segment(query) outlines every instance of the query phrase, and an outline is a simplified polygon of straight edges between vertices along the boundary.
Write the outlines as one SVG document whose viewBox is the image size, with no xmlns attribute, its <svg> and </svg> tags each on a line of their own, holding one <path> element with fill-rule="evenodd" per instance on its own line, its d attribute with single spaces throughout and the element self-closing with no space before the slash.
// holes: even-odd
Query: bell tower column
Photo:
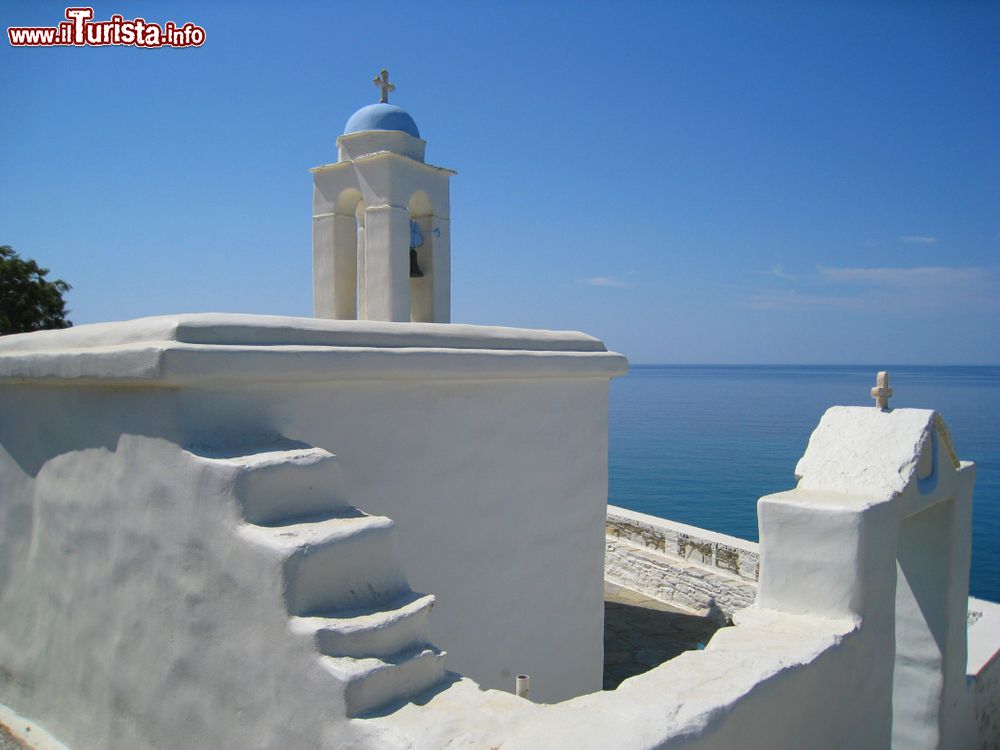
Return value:
<svg viewBox="0 0 1000 750">
<path fill-rule="evenodd" d="M 365 309 L 359 312 L 359 319 L 410 322 L 411 316 L 409 241 L 410 237 L 409 210 L 403 207 L 384 205 L 380 206 L 369 206 L 366 210 L 365 232 L 366 236 L 364 291 Z"/>
<path fill-rule="evenodd" d="M 356 216 L 333 213 L 314 216 L 313 233 L 313 317 L 341 319 L 353 319 L 357 317 L 356 293 L 355 279 L 357 270 L 358 240 Z"/>
<path fill-rule="evenodd" d="M 442 323 L 451 323 L 450 234 L 450 219 L 434 216 L 432 220 L 432 232 L 433 236 L 432 253 L 432 262 L 434 271 L 433 286 L 433 322 Z"/>
</svg>

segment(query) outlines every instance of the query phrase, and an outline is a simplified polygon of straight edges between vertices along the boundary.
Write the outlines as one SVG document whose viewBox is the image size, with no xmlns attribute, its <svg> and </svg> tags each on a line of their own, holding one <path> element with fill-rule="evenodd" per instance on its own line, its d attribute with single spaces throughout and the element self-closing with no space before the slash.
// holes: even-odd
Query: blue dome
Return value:
<svg viewBox="0 0 1000 750">
<path fill-rule="evenodd" d="M 344 134 L 375 130 L 388 131 L 401 131 L 418 138 L 420 137 L 416 123 L 410 115 L 400 107 L 386 103 L 376 103 L 362 108 L 355 112 L 346 123 Z"/>
</svg>

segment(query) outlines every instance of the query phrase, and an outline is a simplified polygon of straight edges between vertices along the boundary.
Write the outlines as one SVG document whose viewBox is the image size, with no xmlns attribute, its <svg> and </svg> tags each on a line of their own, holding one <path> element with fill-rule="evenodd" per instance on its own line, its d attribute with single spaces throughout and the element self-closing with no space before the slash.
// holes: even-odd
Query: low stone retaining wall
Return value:
<svg viewBox="0 0 1000 750">
<path fill-rule="evenodd" d="M 759 551 L 756 543 L 614 506 L 608 506 L 606 538 L 605 579 L 659 600 L 710 618 L 722 624 L 728 623 L 735 612 L 753 603 L 756 596 L 759 567 Z"/>
</svg>

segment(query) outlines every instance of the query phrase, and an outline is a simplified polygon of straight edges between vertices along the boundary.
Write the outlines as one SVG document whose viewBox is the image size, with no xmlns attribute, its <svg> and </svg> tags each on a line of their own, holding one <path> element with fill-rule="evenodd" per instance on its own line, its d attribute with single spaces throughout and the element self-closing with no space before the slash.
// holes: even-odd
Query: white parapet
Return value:
<svg viewBox="0 0 1000 750">
<path fill-rule="evenodd" d="M 890 716 L 894 748 L 963 747 L 972 729 L 971 697 L 965 680 L 968 594 L 974 465 L 957 461 L 946 424 L 930 410 L 833 407 L 825 413 L 796 469 L 797 489 L 761 498 L 758 507 L 761 541 L 761 570 L 757 605 L 814 616 L 858 619 L 867 654 L 869 713 Z"/>
<path fill-rule="evenodd" d="M 973 691 L 965 684 L 965 644 L 970 510 L 974 466 L 956 461 L 944 422 L 932 411 L 833 408 L 824 415 L 799 466 L 799 487 L 760 499 L 760 592 L 756 604 L 735 613 L 735 627 L 720 629 L 703 651 L 692 651 L 622 683 L 617 689 L 544 708 L 471 692 L 461 682 L 424 706 L 410 706 L 383 720 L 389 727 L 415 739 L 412 747 L 427 748 L 467 742 L 515 748 L 559 747 L 718 750 L 725 748 L 895 748 L 972 746 L 977 731 L 972 721 Z M 713 534 L 689 527 L 681 531 L 668 522 L 612 508 L 608 528 L 642 554 L 652 551 L 665 559 L 684 534 L 704 545 L 702 564 L 708 563 Z M 996 700 L 977 696 L 984 722 L 991 720 Z M 442 712 L 477 716 L 476 723 L 448 723 Z M 990 686 L 988 663 L 979 673 L 981 693 Z"/>
</svg>

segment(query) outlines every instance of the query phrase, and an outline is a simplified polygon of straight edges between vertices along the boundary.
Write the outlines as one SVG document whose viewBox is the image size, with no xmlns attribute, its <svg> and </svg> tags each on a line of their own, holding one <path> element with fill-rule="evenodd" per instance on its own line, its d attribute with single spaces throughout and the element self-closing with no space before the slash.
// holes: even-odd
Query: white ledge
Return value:
<svg viewBox="0 0 1000 750">
<path fill-rule="evenodd" d="M 0 337 L 0 380 L 177 386 L 191 383 L 312 382 L 347 379 L 354 380 L 616 377 L 628 370 L 624 356 L 609 352 L 598 339 L 580 333 L 450 324 L 398 323 L 223 314 L 188 314 L 82 326 L 63 330 Z"/>
<path fill-rule="evenodd" d="M 430 164 L 391 150 L 384 149 L 366 154 L 360 154 L 348 159 L 340 161 L 319 165 L 308 170 L 312 174 L 340 169 L 348 169 L 352 164 L 385 159 L 399 159 L 417 166 L 451 175 L 458 175 L 455 170 Z"/>
</svg>

